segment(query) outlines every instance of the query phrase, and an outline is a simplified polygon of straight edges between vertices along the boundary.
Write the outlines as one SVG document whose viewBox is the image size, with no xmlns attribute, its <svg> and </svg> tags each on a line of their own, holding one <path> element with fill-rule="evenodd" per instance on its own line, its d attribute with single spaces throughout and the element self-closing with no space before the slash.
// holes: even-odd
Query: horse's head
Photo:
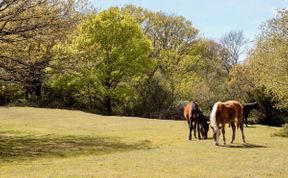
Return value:
<svg viewBox="0 0 288 178">
<path fill-rule="evenodd" d="M 209 125 L 208 118 L 201 113 L 202 116 L 201 121 L 201 125 L 200 123 L 201 127 L 201 134 L 204 139 L 207 139 L 208 137 Z"/>
<path fill-rule="evenodd" d="M 255 108 L 256 110 L 260 110 L 260 106 L 259 106 L 258 102 L 255 102 Z"/>
<path fill-rule="evenodd" d="M 220 134 L 219 130 L 217 127 L 215 130 L 213 126 L 210 126 L 213 132 L 213 135 L 214 145 L 219 145 L 218 141 L 218 137 Z"/>
</svg>

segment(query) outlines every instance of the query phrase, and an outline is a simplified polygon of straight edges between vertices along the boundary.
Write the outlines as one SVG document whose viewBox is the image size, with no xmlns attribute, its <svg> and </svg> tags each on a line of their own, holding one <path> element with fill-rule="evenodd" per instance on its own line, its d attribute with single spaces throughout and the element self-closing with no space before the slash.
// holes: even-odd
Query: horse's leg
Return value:
<svg viewBox="0 0 288 178">
<path fill-rule="evenodd" d="M 244 121 L 247 128 L 248 126 L 248 115 L 246 113 L 244 116 Z"/>
<path fill-rule="evenodd" d="M 232 144 L 234 142 L 235 138 L 235 133 L 236 127 L 235 123 L 231 123 L 232 131 L 232 139 L 230 143 Z"/>
<path fill-rule="evenodd" d="M 224 145 L 226 144 L 225 131 L 225 124 L 223 122 L 222 126 L 221 130 L 222 130 L 223 139 Z"/>
<path fill-rule="evenodd" d="M 243 143 L 245 143 L 245 139 L 243 127 L 243 123 L 240 123 L 240 131 L 241 129 Z"/>
<path fill-rule="evenodd" d="M 189 140 L 193 139 L 192 138 L 192 135 L 191 134 L 193 126 L 192 123 L 191 119 L 188 119 L 189 135 Z"/>
<path fill-rule="evenodd" d="M 193 123 L 194 127 L 193 126 L 194 133 L 194 138 L 198 138 L 196 136 L 196 128 L 197 124 L 196 126 L 196 121 L 193 122 L 194 124 Z"/>
<path fill-rule="evenodd" d="M 201 140 L 200 131 L 200 124 L 201 123 L 197 122 L 197 129 L 198 135 L 198 139 Z"/>
</svg>

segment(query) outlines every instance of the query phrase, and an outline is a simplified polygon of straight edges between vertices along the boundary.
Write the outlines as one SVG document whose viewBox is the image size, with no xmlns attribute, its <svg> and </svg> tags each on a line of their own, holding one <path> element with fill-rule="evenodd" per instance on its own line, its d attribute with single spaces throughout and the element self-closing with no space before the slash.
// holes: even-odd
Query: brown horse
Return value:
<svg viewBox="0 0 288 178">
<path fill-rule="evenodd" d="M 189 131 L 189 140 L 193 139 L 192 138 L 191 133 L 193 129 L 194 131 L 194 136 L 196 139 L 196 128 L 197 126 L 198 135 L 198 139 L 201 139 L 200 132 L 200 130 L 202 135 L 206 140 L 207 138 L 209 127 L 209 125 L 199 106 L 197 102 L 190 102 L 186 104 L 184 108 L 184 116 L 188 123 Z"/>
<path fill-rule="evenodd" d="M 213 131 L 214 144 L 217 145 L 219 144 L 219 129 L 221 128 L 222 131 L 224 144 L 226 144 L 225 133 L 225 124 L 229 122 L 232 128 L 232 137 L 231 144 L 235 140 L 235 136 L 236 124 L 238 129 L 240 127 L 242 135 L 243 143 L 245 143 L 245 139 L 243 129 L 243 107 L 241 103 L 237 101 L 233 100 L 229 100 L 231 101 L 221 102 L 219 101 L 214 104 L 210 117 L 210 124 Z M 221 127 L 218 126 L 221 124 Z"/>
</svg>

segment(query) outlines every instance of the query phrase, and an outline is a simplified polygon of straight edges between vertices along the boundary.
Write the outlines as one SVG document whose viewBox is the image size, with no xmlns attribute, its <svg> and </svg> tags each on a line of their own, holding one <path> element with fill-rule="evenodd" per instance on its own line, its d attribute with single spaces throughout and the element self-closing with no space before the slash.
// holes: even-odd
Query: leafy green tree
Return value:
<svg viewBox="0 0 288 178">
<path fill-rule="evenodd" d="M 228 85 L 229 89 L 229 93 L 230 93 L 232 98 L 242 101 L 249 102 L 252 100 L 253 100 L 251 95 L 250 97 L 250 93 L 255 89 L 256 85 L 253 75 L 251 70 L 249 70 L 249 66 L 246 64 L 240 65 L 242 64 L 236 64 L 238 65 L 233 65 L 233 66 L 230 71 L 229 76 L 229 81 Z"/>
<path fill-rule="evenodd" d="M 77 85 L 80 86 L 79 89 L 81 94 L 88 96 L 91 103 L 96 102 L 98 108 L 105 108 L 107 113 L 111 114 L 116 103 L 122 100 L 130 94 L 132 89 L 133 83 L 136 83 L 145 71 L 146 73 L 152 64 L 149 55 L 151 49 L 149 40 L 144 35 L 141 28 L 133 17 L 126 13 L 121 12 L 119 8 L 109 8 L 109 9 L 102 11 L 98 14 L 94 14 L 90 16 L 79 26 L 68 45 L 58 46 L 60 50 L 67 47 L 68 51 L 62 51 L 70 57 L 64 62 L 69 66 L 72 62 L 73 66 L 69 73 L 75 77 L 71 80 Z"/>
<path fill-rule="evenodd" d="M 79 7 L 84 7 L 85 0 L 75 1 L 77 0 L 37 0 L 33 1 L 27 0 L 8 0 L 0 2 L 0 80 L 10 83 L 14 83 L 23 87 L 27 99 L 33 96 L 41 99 L 43 82 L 47 78 L 46 69 L 47 68 L 54 55 L 51 49 L 55 43 L 64 39 L 66 35 L 79 21 L 83 16 L 82 12 L 77 11 Z"/>
<path fill-rule="evenodd" d="M 228 88 L 228 82 L 229 78 L 226 66 L 229 53 L 222 45 L 211 40 L 199 39 L 197 38 L 198 30 L 194 28 L 191 22 L 180 16 L 168 15 L 162 12 L 154 12 L 138 7 L 132 5 L 128 5 L 121 9 L 131 14 L 137 19 L 137 20 L 146 34 L 152 42 L 153 50 L 151 55 L 156 63 L 154 69 L 149 74 L 147 80 L 151 80 L 144 82 L 146 91 L 155 91 L 157 90 L 167 97 L 158 98 L 164 103 L 162 110 L 164 110 L 178 103 L 178 101 L 185 100 L 196 100 L 202 103 L 207 109 L 215 101 L 221 99 L 229 98 L 230 94 Z M 161 112 L 160 106 L 154 108 Z M 159 85 L 155 85 L 153 81 L 158 81 Z M 154 97 L 148 97 L 148 93 L 145 98 L 156 98 Z M 149 90 L 147 89 L 151 85 Z M 143 90 L 141 93 L 145 93 Z M 153 100 L 151 103 L 155 103 Z"/>
<path fill-rule="evenodd" d="M 260 88 L 264 86 L 266 93 L 272 92 L 279 100 L 278 107 L 281 108 L 287 108 L 288 106 L 288 55 L 288 33 L 287 29 L 288 19 L 288 12 L 287 8 L 282 10 L 279 10 L 277 16 L 272 19 L 267 21 L 265 25 L 262 28 L 262 33 L 258 38 L 256 48 L 252 51 L 250 56 L 247 62 L 250 67 L 257 84 Z"/>
<path fill-rule="evenodd" d="M 186 83 L 186 87 L 185 91 L 188 92 L 185 98 L 196 100 L 202 104 L 205 108 L 205 109 L 209 110 L 211 106 L 218 100 L 224 100 L 230 97 L 229 95 L 227 83 L 229 78 L 225 68 L 222 64 L 223 55 L 222 46 L 216 42 L 212 40 L 203 39 L 199 39 L 194 45 L 190 52 L 190 56 L 194 56 L 195 59 L 193 64 L 188 65 L 191 70 L 188 74 Z"/>
<path fill-rule="evenodd" d="M 152 80 L 143 83 L 150 84 L 153 91 L 152 87 L 158 87 L 154 90 L 159 90 L 158 86 L 162 86 L 162 90 L 165 94 L 169 93 L 168 97 L 162 98 L 162 103 L 171 103 L 167 105 L 171 106 L 176 103 L 174 102 L 181 97 L 180 91 L 183 84 L 184 75 L 187 71 L 186 63 L 193 63 L 193 57 L 188 55 L 196 39 L 198 33 L 197 29 L 193 27 L 192 23 L 188 20 L 181 16 L 169 15 L 162 12 L 154 12 L 138 7 L 131 5 L 123 7 L 122 11 L 129 13 L 136 18 L 146 35 L 152 42 L 153 49 L 150 55 L 152 57 L 156 64 L 153 69 L 149 74 L 147 80 Z M 160 85 L 154 85 L 154 81 L 159 81 Z"/>
</svg>

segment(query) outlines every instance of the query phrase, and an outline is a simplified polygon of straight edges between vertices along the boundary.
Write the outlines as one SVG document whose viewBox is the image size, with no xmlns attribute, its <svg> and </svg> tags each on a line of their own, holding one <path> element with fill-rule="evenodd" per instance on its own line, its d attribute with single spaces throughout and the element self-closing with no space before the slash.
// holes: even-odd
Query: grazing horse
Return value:
<svg viewBox="0 0 288 178">
<path fill-rule="evenodd" d="M 196 128 L 197 126 L 198 135 L 198 139 L 201 139 L 200 132 L 205 139 L 207 139 L 208 132 L 209 128 L 209 125 L 206 118 L 203 114 L 197 102 L 190 102 L 186 104 L 184 108 L 184 116 L 188 123 L 189 131 L 189 140 L 193 139 L 191 133 L 193 129 L 194 131 L 194 136 L 196 139 Z"/>
<path fill-rule="evenodd" d="M 244 118 L 244 122 L 246 126 L 247 128 L 248 126 L 248 117 L 251 111 L 252 110 L 254 109 L 259 110 L 259 104 L 256 102 L 252 102 L 254 103 L 248 103 L 243 105 L 243 113 L 244 117 L 243 120 Z"/>
<path fill-rule="evenodd" d="M 210 115 L 210 125 L 213 131 L 213 134 L 214 144 L 217 145 L 219 144 L 219 129 L 221 128 L 223 137 L 224 144 L 226 144 L 225 131 L 225 125 L 226 123 L 230 123 L 232 128 L 232 137 L 231 144 L 235 140 L 235 136 L 236 124 L 238 129 L 240 127 L 242 135 L 243 142 L 245 143 L 245 139 L 243 129 L 243 107 L 241 103 L 237 101 L 233 100 L 229 100 L 231 101 L 221 102 L 219 101 L 214 104 L 212 111 Z M 221 124 L 221 127 L 219 125 Z"/>
</svg>

